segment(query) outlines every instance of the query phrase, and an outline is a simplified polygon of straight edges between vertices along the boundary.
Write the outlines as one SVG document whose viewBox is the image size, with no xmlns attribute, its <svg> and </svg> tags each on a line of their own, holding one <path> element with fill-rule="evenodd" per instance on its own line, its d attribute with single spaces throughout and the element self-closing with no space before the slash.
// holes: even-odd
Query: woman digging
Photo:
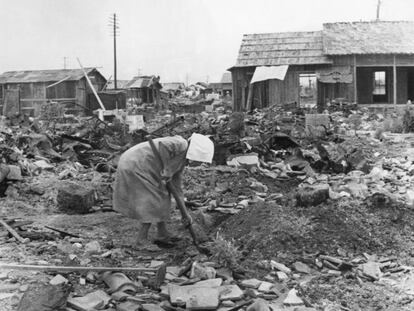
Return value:
<svg viewBox="0 0 414 311">
<path fill-rule="evenodd" d="M 187 160 L 201 162 L 211 163 L 214 153 L 214 144 L 209 138 L 203 135 L 194 133 L 188 141 L 180 136 L 169 137 L 154 139 L 154 144 L 160 154 L 161 160 L 156 156 L 149 142 L 144 142 L 134 146 L 121 155 L 117 169 L 114 186 L 113 201 L 114 210 L 139 221 L 140 225 L 136 245 L 138 249 L 153 251 L 160 250 L 155 244 L 162 245 L 173 245 L 179 238 L 170 234 L 165 223 L 170 219 L 171 195 L 167 189 L 166 182 L 171 181 L 172 185 L 183 199 L 182 180 L 182 174 Z M 157 235 L 153 244 L 148 238 L 148 233 L 152 223 L 157 225 Z"/>
</svg>

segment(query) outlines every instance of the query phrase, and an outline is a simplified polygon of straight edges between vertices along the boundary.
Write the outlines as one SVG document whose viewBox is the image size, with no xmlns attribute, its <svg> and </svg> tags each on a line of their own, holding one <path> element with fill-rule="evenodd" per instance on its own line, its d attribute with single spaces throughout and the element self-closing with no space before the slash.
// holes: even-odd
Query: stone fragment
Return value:
<svg viewBox="0 0 414 311">
<path fill-rule="evenodd" d="M 311 270 L 309 266 L 303 263 L 298 261 L 293 264 L 294 269 L 298 272 L 306 274 L 310 274 L 311 272 Z"/>
<path fill-rule="evenodd" d="M 10 169 L 8 165 L 3 163 L 1 163 L 0 166 L 0 183 L 4 180 L 5 180 L 8 175 L 10 171 Z"/>
<path fill-rule="evenodd" d="M 67 300 L 68 306 L 81 311 L 89 311 L 95 309 L 103 309 L 103 307 L 107 305 L 111 297 L 101 290 L 96 290 L 98 291 L 92 292 L 82 297 L 70 298 Z M 132 310 L 127 310 L 130 311 Z"/>
<path fill-rule="evenodd" d="M 269 311 L 270 309 L 268 303 L 264 300 L 260 298 L 258 298 L 249 306 L 248 307 L 246 311 Z"/>
<path fill-rule="evenodd" d="M 283 282 L 289 280 L 289 279 L 288 275 L 284 272 L 280 271 L 278 271 L 277 270 L 276 275 L 279 281 Z"/>
<path fill-rule="evenodd" d="M 291 289 L 288 293 L 288 294 L 284 301 L 283 302 L 284 305 L 291 306 L 299 306 L 304 304 L 301 298 L 297 296 L 297 292 L 296 289 Z"/>
<path fill-rule="evenodd" d="M 229 300 L 225 300 L 221 302 L 221 306 L 230 308 L 235 306 L 235 303 L 233 301 Z"/>
<path fill-rule="evenodd" d="M 9 172 L 7 176 L 7 179 L 13 181 L 19 181 L 23 180 L 22 174 L 21 173 L 21 169 L 19 166 L 13 165 L 8 165 L 9 169 Z"/>
<path fill-rule="evenodd" d="M 227 160 L 227 165 L 230 166 L 237 167 L 241 167 L 249 169 L 254 168 L 259 166 L 259 159 L 257 154 L 255 153 L 248 153 L 250 154 L 234 155 L 230 156 Z"/>
<path fill-rule="evenodd" d="M 131 301 L 126 301 L 117 305 L 117 311 L 138 311 L 140 310 L 140 306 L 137 302 Z"/>
<path fill-rule="evenodd" d="M 222 285 L 223 281 L 221 278 L 214 278 L 216 279 L 211 279 L 200 281 L 194 284 L 194 285 L 208 287 L 218 287 Z"/>
<path fill-rule="evenodd" d="M 236 285 L 224 285 L 219 287 L 220 295 L 220 300 L 230 300 L 234 301 L 241 300 L 243 297 L 243 291 Z"/>
<path fill-rule="evenodd" d="M 186 306 L 187 309 L 192 310 L 214 310 L 218 308 L 219 302 L 219 288 L 201 287 L 195 285 L 183 286 L 175 286 L 173 285 L 168 287 L 169 289 L 170 300 L 173 305 Z"/>
<path fill-rule="evenodd" d="M 98 241 L 95 240 L 90 242 L 85 245 L 85 252 L 91 255 L 100 253 L 102 251 L 101 248 L 101 247 Z"/>
<path fill-rule="evenodd" d="M 49 284 L 53 285 L 66 284 L 69 282 L 66 278 L 59 274 L 57 275 L 53 278 L 50 280 Z"/>
<path fill-rule="evenodd" d="M 149 268 L 157 268 L 164 264 L 164 261 L 162 261 L 152 260 L 149 266 Z"/>
<path fill-rule="evenodd" d="M 0 280 L 6 280 L 8 278 L 9 272 L 10 271 L 0 271 Z"/>
<path fill-rule="evenodd" d="M 192 265 L 190 274 L 190 278 L 198 278 L 202 280 L 211 279 L 215 278 L 216 274 L 216 270 L 212 267 L 205 266 L 197 262 L 194 262 Z"/>
<path fill-rule="evenodd" d="M 380 263 L 374 262 L 368 262 L 359 266 L 361 269 L 363 274 L 374 280 L 378 280 L 382 275 L 382 273 L 380 269 L 381 266 Z"/>
<path fill-rule="evenodd" d="M 58 208 L 64 211 L 69 211 L 83 214 L 88 213 L 94 204 L 95 198 L 93 189 L 87 186 L 78 184 L 74 182 L 65 181 L 58 184 L 58 189 L 57 200 Z"/>
<path fill-rule="evenodd" d="M 296 195 L 297 206 L 304 206 L 306 207 L 311 206 L 315 206 L 328 200 L 329 198 L 329 186 L 327 185 L 317 185 L 313 186 L 307 186 L 299 189 L 297 194 Z"/>
<path fill-rule="evenodd" d="M 39 168 L 45 170 L 51 170 L 55 167 L 46 161 L 44 160 L 39 160 L 32 163 L 37 166 Z"/>
<path fill-rule="evenodd" d="M 260 285 L 258 289 L 259 292 L 262 292 L 267 293 L 271 291 L 271 289 L 274 285 L 274 284 L 269 282 L 263 281 Z"/>
<path fill-rule="evenodd" d="M 124 299 L 129 296 L 131 296 L 123 291 L 118 291 L 116 292 L 115 292 L 111 294 L 111 298 L 116 301 L 119 301 Z"/>
<path fill-rule="evenodd" d="M 246 288 L 244 292 L 244 296 L 252 298 L 257 298 L 259 296 L 259 292 L 255 289 L 251 288 Z"/>
<path fill-rule="evenodd" d="M 252 278 L 254 279 L 243 280 L 241 283 L 241 285 L 247 288 L 252 288 L 257 289 L 260 285 L 263 282 L 259 280 Z"/>
<path fill-rule="evenodd" d="M 142 310 L 147 311 L 165 311 L 160 305 L 154 304 L 142 304 Z"/>
<path fill-rule="evenodd" d="M 291 269 L 287 267 L 283 264 L 277 262 L 273 260 L 271 260 L 270 263 L 273 269 L 284 272 L 284 273 L 289 274 L 291 273 Z"/>
</svg>

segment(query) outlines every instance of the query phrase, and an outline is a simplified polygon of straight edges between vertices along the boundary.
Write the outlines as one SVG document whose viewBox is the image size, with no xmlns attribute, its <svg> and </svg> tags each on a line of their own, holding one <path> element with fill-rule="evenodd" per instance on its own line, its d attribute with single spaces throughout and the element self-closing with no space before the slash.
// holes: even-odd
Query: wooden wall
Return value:
<svg viewBox="0 0 414 311">
<path fill-rule="evenodd" d="M 71 104 L 75 110 L 83 110 L 79 106 L 87 107 L 87 95 L 92 93 L 92 91 L 88 85 L 86 79 L 84 78 L 77 81 L 64 81 L 53 87 L 48 88 L 46 87 L 58 81 L 26 83 L 15 83 L 3 85 L 4 89 L 19 90 L 20 94 L 20 105 L 22 113 L 32 116 L 38 116 L 41 110 L 41 106 L 45 104 L 49 100 L 64 102 L 70 102 L 78 104 L 78 105 Z M 106 82 L 105 79 L 96 71 L 90 73 L 92 83 L 97 91 L 101 91 Z"/>
<path fill-rule="evenodd" d="M 322 83 L 318 83 L 318 104 L 323 103 L 330 99 L 337 98 L 344 98 L 351 102 L 356 102 L 360 104 L 373 104 L 372 92 L 373 88 L 373 72 L 378 69 L 383 69 L 387 71 L 387 99 L 388 103 L 393 103 L 393 66 L 397 66 L 397 103 L 402 104 L 406 103 L 410 94 L 414 94 L 410 89 L 408 85 L 408 76 L 412 69 L 408 69 L 408 67 L 414 68 L 414 55 L 394 55 L 374 55 L 348 55 L 344 56 L 332 56 L 333 66 L 349 66 L 353 75 L 356 66 L 357 77 L 352 83 L 340 83 L 336 84 Z M 263 94 L 263 90 L 268 90 L 267 98 L 263 101 L 267 105 L 281 104 L 290 102 L 299 101 L 299 73 L 313 72 L 320 68 L 325 68 L 331 65 L 308 65 L 294 66 L 290 66 L 284 81 L 275 80 L 271 80 L 264 82 L 255 83 L 253 95 Z M 233 104 L 234 110 L 239 111 L 245 109 L 248 96 L 248 91 L 249 83 L 254 72 L 255 67 L 232 68 L 233 88 Z"/>
</svg>

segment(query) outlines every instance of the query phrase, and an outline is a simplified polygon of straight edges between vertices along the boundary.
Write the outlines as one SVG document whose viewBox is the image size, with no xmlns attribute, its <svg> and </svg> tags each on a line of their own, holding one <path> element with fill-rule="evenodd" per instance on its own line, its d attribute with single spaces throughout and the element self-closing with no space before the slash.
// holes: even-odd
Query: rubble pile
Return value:
<svg viewBox="0 0 414 311">
<path fill-rule="evenodd" d="M 177 99 L 168 110 L 148 113 L 144 129 L 130 132 L 127 125 L 116 119 L 103 121 L 95 117 L 66 117 L 54 121 L 20 118 L 2 120 L 0 128 L 0 193 L 4 206 L 2 213 L 0 284 L 0 300 L 23 310 L 39 310 L 46 305 L 69 310 L 234 310 L 338 310 L 352 310 L 373 300 L 380 307 L 409 308 L 414 298 L 412 286 L 411 233 L 414 225 L 414 192 L 413 135 L 397 134 L 400 114 L 389 116 L 362 110 L 332 108 L 329 114 L 310 115 L 308 111 L 295 107 L 271 107 L 250 113 L 230 112 L 226 104 L 215 99 L 209 101 Z M 194 218 L 200 218 L 214 240 L 214 254 L 202 255 L 185 238 L 177 247 L 154 255 L 130 249 L 128 241 L 136 232 L 136 224 L 112 211 L 112 183 L 118 157 L 129 147 L 145 140 L 148 134 L 154 136 L 181 135 L 187 138 L 194 132 L 209 135 L 215 144 L 214 166 L 191 164 L 185 169 L 183 186 L 187 205 Z M 179 232 L 179 216 L 175 211 L 171 224 Z M 371 289 L 382 295 L 369 294 Z M 399 291 L 398 299 L 390 298 Z"/>
</svg>

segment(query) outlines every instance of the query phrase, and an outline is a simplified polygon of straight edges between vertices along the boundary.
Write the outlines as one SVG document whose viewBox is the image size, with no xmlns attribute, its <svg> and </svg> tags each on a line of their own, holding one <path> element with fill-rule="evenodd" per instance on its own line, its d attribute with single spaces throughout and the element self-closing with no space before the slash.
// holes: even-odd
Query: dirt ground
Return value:
<svg viewBox="0 0 414 311">
<path fill-rule="evenodd" d="M 245 273 L 242 277 L 264 278 L 269 275 L 269 269 L 262 262 L 274 260 L 290 267 L 297 261 L 306 263 L 313 271 L 306 275 L 297 275 L 288 281 L 288 286 L 298 288 L 301 297 L 320 310 L 414 310 L 414 296 L 408 292 L 414 289 L 410 265 L 414 267 L 414 241 L 412 235 L 414 228 L 414 211 L 410 206 L 379 195 L 371 195 L 363 199 L 343 198 L 336 200 L 329 199 L 320 205 L 306 207 L 298 206 L 295 197 L 303 178 L 274 179 L 257 172 L 225 166 L 205 167 L 188 167 L 185 172 L 184 187 L 186 198 L 190 206 L 213 237 L 220 237 L 229 242 L 240 256 L 238 260 Z M 178 211 L 174 209 L 169 226 L 173 232 L 184 237 L 177 246 L 154 253 L 136 250 L 132 247 L 138 228 L 138 223 L 108 209 L 111 205 L 111 174 L 86 171 L 77 174 L 77 181 L 87 181 L 95 185 L 100 199 L 95 212 L 83 215 L 64 213 L 57 208 L 56 197 L 58 172 L 44 172 L 39 176 L 27 177 L 21 182 L 15 182 L 9 187 L 7 197 L 0 199 L 2 218 L 29 221 L 31 230 L 49 234 L 49 239 L 40 233 L 40 240 L 33 240 L 27 244 L 19 244 L 9 238 L 6 231 L 0 231 L 0 262 L 34 264 L 117 266 L 132 266 L 149 264 L 153 260 L 162 260 L 171 265 L 181 265 L 187 258 L 208 260 L 207 256 L 199 254 L 191 242 L 189 234 L 183 229 Z M 353 263 L 364 257 L 374 256 L 379 260 L 391 258 L 405 269 L 384 273 L 384 279 L 374 281 L 360 278 L 354 271 L 342 271 L 341 275 L 333 274 L 314 263 L 319 255 L 331 255 Z M 411 156 L 412 139 L 384 142 L 369 146 L 362 140 L 358 142 L 371 158 Z M 98 241 L 102 248 L 100 254 L 90 255 L 73 246 L 77 239 L 68 237 L 64 238 L 44 227 L 45 225 L 80 236 L 80 242 Z M 51 274 L 27 271 L 13 272 L 7 276 L 20 286 L 50 279 Z M 1 300 L 0 311 L 14 310 L 25 289 L 20 287 L 16 295 Z M 230 207 L 245 199 L 250 199 L 250 204 L 234 215 L 225 213 L 226 207 Z M 81 295 L 92 288 L 78 285 L 79 274 L 68 274 L 67 278 L 75 280 L 73 292 Z M 111 251 L 111 257 L 100 256 L 107 251 Z"/>
</svg>

